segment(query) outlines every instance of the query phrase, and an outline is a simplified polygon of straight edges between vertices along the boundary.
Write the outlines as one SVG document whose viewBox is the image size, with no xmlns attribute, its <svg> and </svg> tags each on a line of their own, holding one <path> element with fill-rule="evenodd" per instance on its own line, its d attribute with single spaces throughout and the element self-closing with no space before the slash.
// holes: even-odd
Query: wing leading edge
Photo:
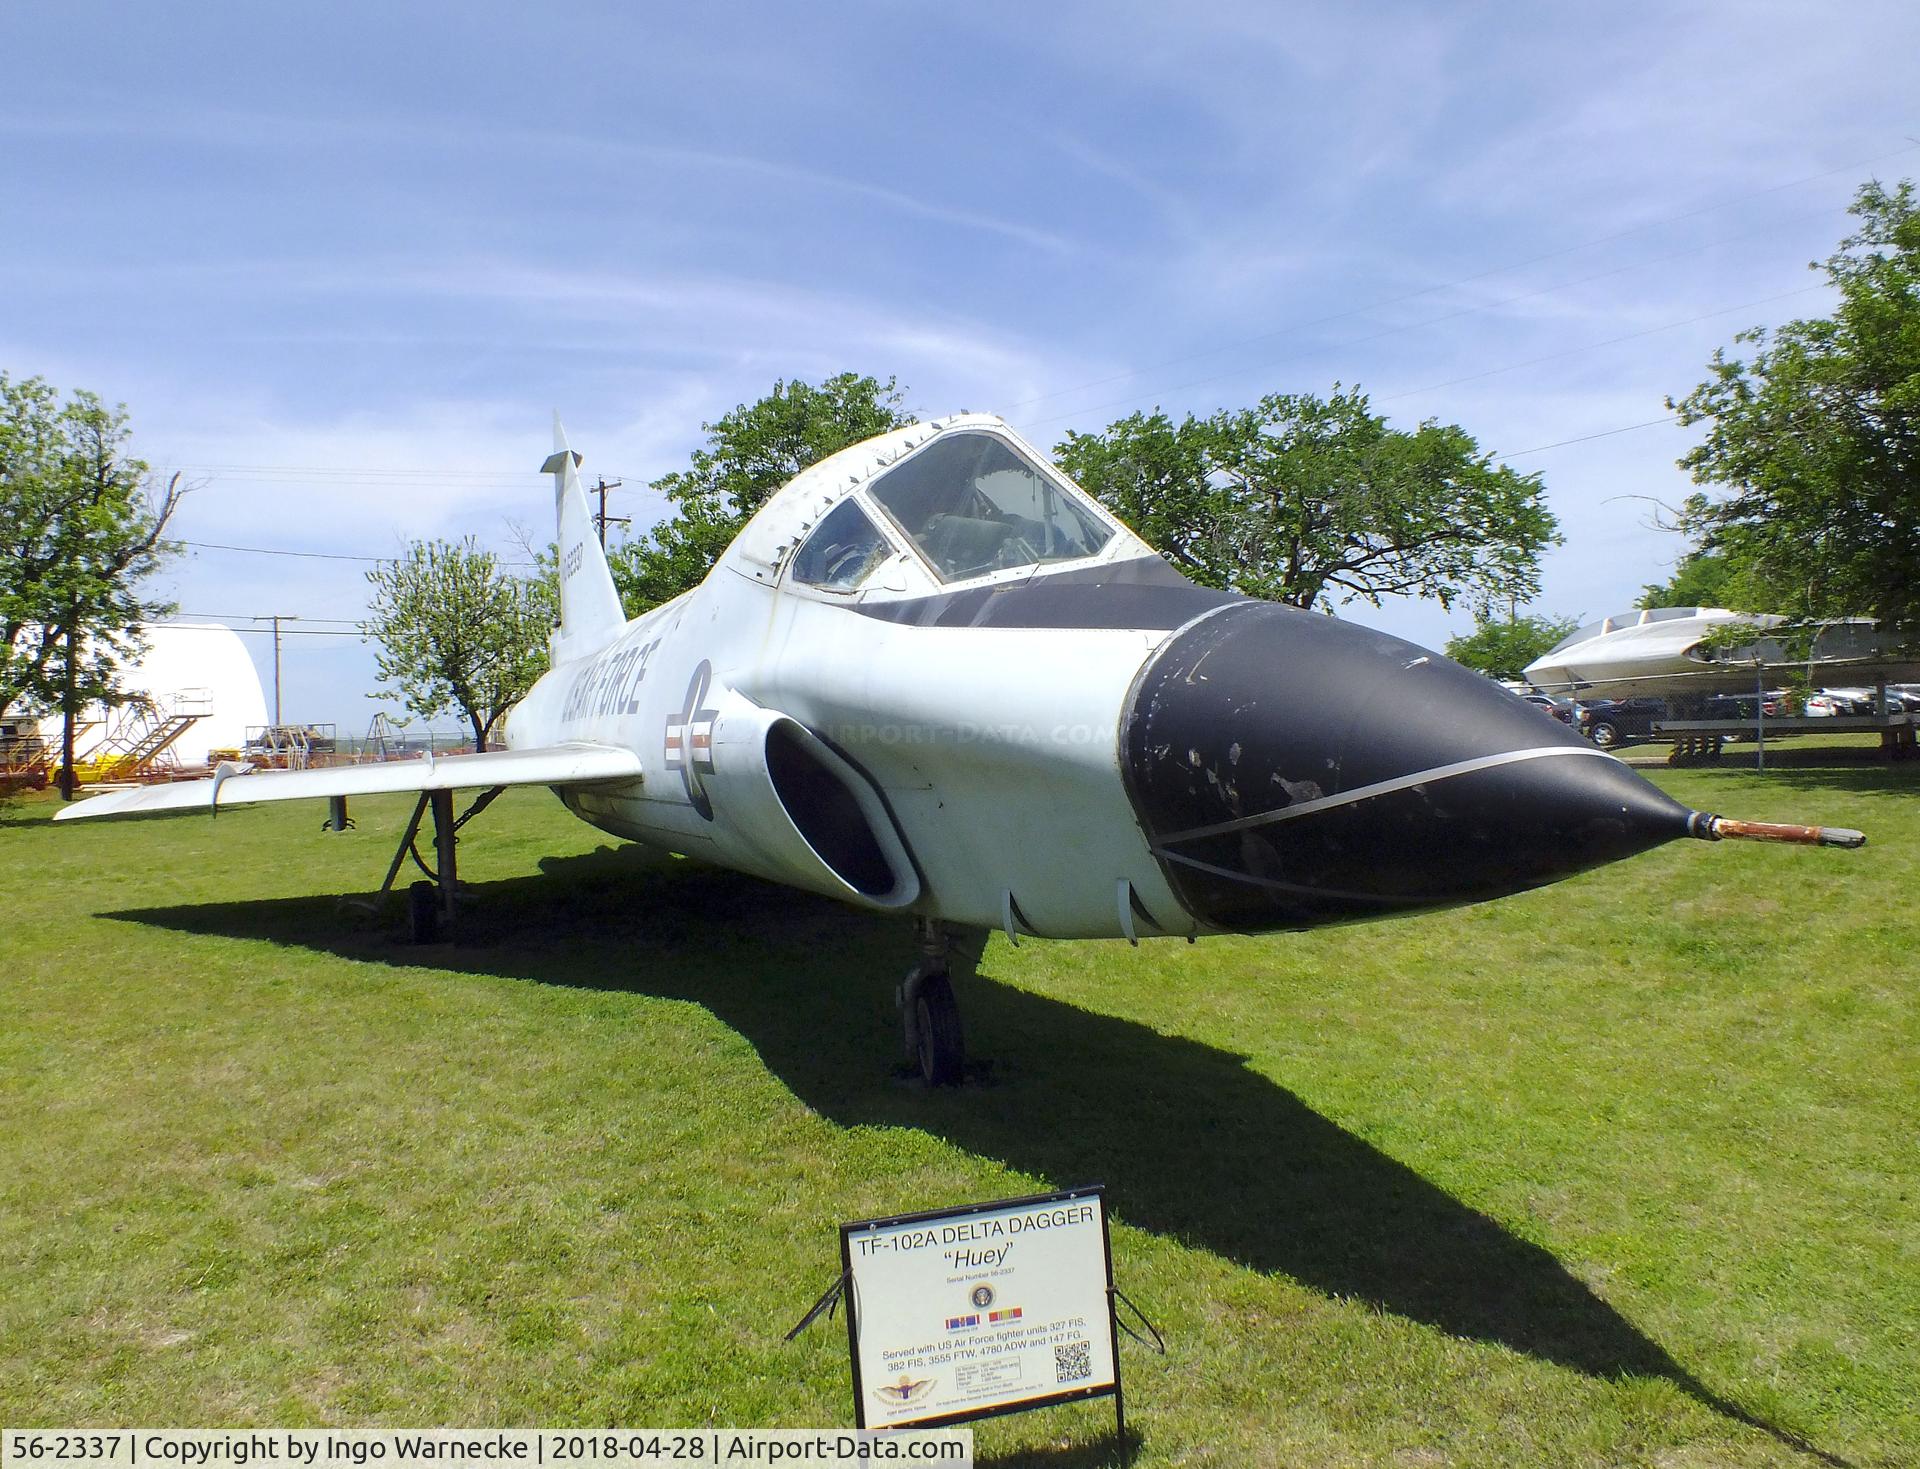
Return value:
<svg viewBox="0 0 1920 1469">
<path fill-rule="evenodd" d="M 643 774 L 639 756 L 631 750 L 585 742 L 554 746 L 294 771 L 279 770 L 215 775 L 212 779 L 149 786 L 92 797 L 57 812 L 54 820 L 84 819 L 173 810 L 202 809 L 211 811 L 232 805 L 291 799 L 522 785 L 573 785 L 638 780 Z"/>
</svg>

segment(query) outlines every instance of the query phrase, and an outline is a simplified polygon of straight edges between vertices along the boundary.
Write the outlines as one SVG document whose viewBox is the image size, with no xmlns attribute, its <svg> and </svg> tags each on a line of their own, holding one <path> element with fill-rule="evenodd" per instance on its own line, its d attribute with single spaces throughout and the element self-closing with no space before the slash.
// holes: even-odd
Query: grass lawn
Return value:
<svg viewBox="0 0 1920 1469">
<path fill-rule="evenodd" d="M 45 799 L 0 813 L 0 1424 L 814 1425 L 852 1421 L 840 1323 L 780 1338 L 836 1273 L 838 1220 L 1105 1181 L 1120 1283 L 1167 1334 L 1164 1359 L 1122 1342 L 1136 1450 L 1116 1453 L 1104 1404 L 976 1424 L 981 1457 L 1060 1464 L 1697 1466 L 1920 1463 L 1920 1015 L 1920 768 L 1653 772 L 1680 799 L 1734 816 L 1860 826 L 1873 843 L 1861 853 L 1690 842 L 1498 905 L 1310 935 L 1143 945 L 991 941 L 960 999 L 985 1081 L 940 1094 L 901 1081 L 890 989 L 912 954 L 908 926 L 724 874 L 635 862 L 540 793 L 514 792 L 469 828 L 461 859 L 478 901 L 458 945 L 413 949 L 333 898 L 376 883 L 409 803 L 356 801 L 359 831 L 322 836 L 318 804 L 52 828 Z"/>
</svg>

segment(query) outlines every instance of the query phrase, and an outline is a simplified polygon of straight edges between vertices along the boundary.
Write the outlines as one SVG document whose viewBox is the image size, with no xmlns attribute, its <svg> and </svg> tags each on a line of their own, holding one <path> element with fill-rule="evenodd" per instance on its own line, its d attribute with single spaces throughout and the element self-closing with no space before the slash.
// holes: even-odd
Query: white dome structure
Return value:
<svg viewBox="0 0 1920 1469">
<path fill-rule="evenodd" d="M 249 730 L 268 723 L 267 705 L 258 673 L 240 636 L 227 626 L 215 623 L 171 623 L 149 625 L 142 630 L 148 647 L 137 662 L 122 667 L 120 684 L 131 695 L 144 696 L 159 714 L 199 714 L 173 747 L 181 765 L 205 764 L 209 750 L 242 748 Z M 113 723 L 114 713 L 92 706 L 82 716 L 91 723 L 77 741 L 76 758 L 84 760 L 102 743 Z M 61 719 L 56 715 L 42 722 L 42 735 L 51 749 L 59 750 Z"/>
</svg>

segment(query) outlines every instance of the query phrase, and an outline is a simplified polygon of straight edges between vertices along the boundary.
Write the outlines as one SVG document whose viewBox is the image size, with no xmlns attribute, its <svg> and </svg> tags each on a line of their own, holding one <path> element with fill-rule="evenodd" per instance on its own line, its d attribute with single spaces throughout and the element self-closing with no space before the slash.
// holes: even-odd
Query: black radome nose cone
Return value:
<svg viewBox="0 0 1920 1469">
<path fill-rule="evenodd" d="M 1557 722 L 1468 669 L 1407 642 L 1325 616 L 1268 603 L 1245 601 L 1204 617 L 1173 636 L 1150 658 L 1135 686 L 1123 724 L 1121 758 L 1136 811 L 1173 885 L 1195 917 L 1212 928 L 1239 931 L 1295 928 L 1488 899 L 1544 884 L 1687 834 L 1688 810 Z"/>
</svg>

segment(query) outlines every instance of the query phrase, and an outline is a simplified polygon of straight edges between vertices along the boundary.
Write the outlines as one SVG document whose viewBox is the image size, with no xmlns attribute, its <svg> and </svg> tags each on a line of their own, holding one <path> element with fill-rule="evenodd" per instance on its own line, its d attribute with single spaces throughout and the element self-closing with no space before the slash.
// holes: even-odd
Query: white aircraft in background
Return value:
<svg viewBox="0 0 1920 1469">
<path fill-rule="evenodd" d="M 1616 614 L 1578 629 L 1522 671 L 1527 682 L 1548 693 L 1611 698 L 1654 696 L 1682 700 L 1714 694 L 1751 692 L 1767 671 L 1870 683 L 1920 678 L 1920 659 L 1900 648 L 1898 638 L 1882 634 L 1870 619 L 1837 620 L 1819 625 L 1799 657 L 1792 656 L 1783 636 L 1767 635 L 1784 627 L 1788 619 L 1772 614 L 1752 614 L 1717 608 L 1684 607 L 1637 610 Z M 1743 646 L 1713 647 L 1707 641 L 1716 630 L 1736 626 L 1758 634 Z"/>
<path fill-rule="evenodd" d="M 900 991 L 910 1047 L 930 1083 L 959 1079 L 964 1046 L 946 966 L 953 929 L 1002 929 L 1011 938 L 1127 938 L 1296 929 L 1479 901 L 1537 886 L 1681 836 L 1737 836 L 1859 846 L 1859 833 L 1739 823 L 1693 811 L 1477 674 L 1401 640 L 1335 619 L 1192 584 L 993 416 L 964 415 L 898 429 L 818 462 L 770 498 L 698 587 L 634 620 L 624 616 L 563 433 L 545 466 L 556 486 L 560 605 L 550 669 L 508 716 L 505 751 L 328 769 L 242 773 L 100 796 L 59 813 L 69 819 L 304 797 L 335 798 L 390 790 L 422 793 L 383 892 L 432 811 L 438 887 L 415 883 L 411 917 L 420 938 L 454 915 L 454 789 L 543 785 L 594 826 L 636 842 L 918 920 L 924 957 Z"/>
</svg>

